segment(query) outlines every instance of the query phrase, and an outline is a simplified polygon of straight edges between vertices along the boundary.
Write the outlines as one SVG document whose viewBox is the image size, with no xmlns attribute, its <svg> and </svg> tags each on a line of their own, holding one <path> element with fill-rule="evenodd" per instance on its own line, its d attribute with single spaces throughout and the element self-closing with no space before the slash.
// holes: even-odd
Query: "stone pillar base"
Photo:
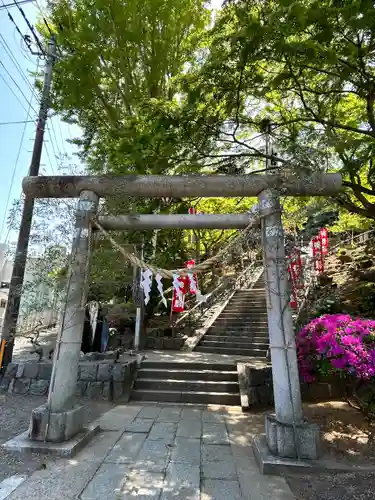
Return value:
<svg viewBox="0 0 375 500">
<path fill-rule="evenodd" d="M 314 460 L 318 459 L 320 452 L 320 440 L 319 427 L 315 424 L 311 424 L 307 422 L 302 422 L 295 425 L 279 422 L 274 414 L 267 414 L 265 420 L 266 441 L 270 452 L 275 456 L 286 458 L 301 459 L 309 459 Z"/>
<path fill-rule="evenodd" d="M 83 430 L 84 414 L 84 406 L 77 406 L 69 410 L 58 413 L 50 412 L 46 406 L 40 406 L 32 411 L 28 436 L 31 439 L 37 441 L 44 441 L 57 443 L 61 443 L 70 439 Z"/>
</svg>

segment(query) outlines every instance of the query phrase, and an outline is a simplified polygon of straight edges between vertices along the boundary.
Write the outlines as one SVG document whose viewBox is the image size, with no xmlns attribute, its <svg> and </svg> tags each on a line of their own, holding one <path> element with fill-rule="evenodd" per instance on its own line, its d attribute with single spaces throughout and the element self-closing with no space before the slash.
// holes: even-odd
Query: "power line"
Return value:
<svg viewBox="0 0 375 500">
<path fill-rule="evenodd" d="M 14 121 L 4 122 L 0 122 L 0 126 L 14 125 L 18 124 L 31 123 L 35 123 L 35 120 L 24 120 L 20 121 Z"/>
<path fill-rule="evenodd" d="M 20 92 L 28 104 L 29 104 L 29 100 L 26 96 L 21 88 L 13 77 L 7 69 L 3 62 L 0 59 L 0 64 L 4 69 L 13 82 Z M 33 108 L 32 108 L 35 113 L 37 114 L 37 111 Z"/>
<path fill-rule="evenodd" d="M 6 9 L 11 8 L 16 6 L 14 2 L 12 3 L 4 4 L 4 2 L 2 2 L 3 4 L 4 5 L 0 6 L 0 10 L 5 8 Z M 34 0 L 19 0 L 18 3 L 19 5 L 22 4 L 30 3 L 36 1 Z"/>
<path fill-rule="evenodd" d="M 17 6 L 28 27 L 32 34 L 34 39 L 42 54 L 45 55 L 45 51 L 42 46 L 38 37 L 35 32 L 34 28 L 29 21 L 23 10 L 19 5 L 17 2 L 17 0 L 13 0 L 14 2 Z M 9 16 L 10 16 L 9 12 L 8 15 Z"/>
<path fill-rule="evenodd" d="M 40 97 L 36 94 L 35 90 L 26 75 L 22 68 L 15 57 L 14 56 L 7 42 L 1 33 L 0 32 L 0 36 L 1 40 L 0 43 L 3 45 L 8 56 L 11 60 L 14 65 L 24 81 L 28 86 L 34 94 L 35 97 L 38 102 Z"/>
<path fill-rule="evenodd" d="M 0 77 L 4 82 L 15 97 L 23 109 L 27 112 L 27 109 L 21 101 L 18 96 L 13 90 L 12 88 L 2 74 L 0 72 Z"/>
<path fill-rule="evenodd" d="M 16 172 L 20 156 L 25 135 L 28 123 L 32 122 L 32 120 L 29 120 L 30 114 L 32 107 L 32 101 L 33 95 L 30 95 L 29 106 L 27 112 L 26 120 L 24 122 L 24 126 L 20 141 L 16 159 L 13 169 L 11 181 L 6 202 L 2 224 L 0 234 L 0 238 L 3 232 L 7 217 L 7 213 L 9 205 L 11 194 L 13 187 Z M 10 232 L 9 230 L 7 237 L 8 238 Z"/>
</svg>

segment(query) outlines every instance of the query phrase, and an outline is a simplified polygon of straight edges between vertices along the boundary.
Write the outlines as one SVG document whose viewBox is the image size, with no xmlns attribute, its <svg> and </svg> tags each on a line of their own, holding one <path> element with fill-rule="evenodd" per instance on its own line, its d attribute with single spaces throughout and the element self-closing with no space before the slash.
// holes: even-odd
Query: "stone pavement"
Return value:
<svg viewBox="0 0 375 500">
<path fill-rule="evenodd" d="M 284 478 L 273 476 L 263 476 L 259 474 L 251 446 L 251 437 L 263 430 L 263 414 L 243 414 L 239 408 L 227 407 L 209 407 L 201 408 L 192 406 L 132 405 L 116 406 L 95 421 L 101 426 L 102 432 L 93 438 L 92 442 L 72 459 L 62 459 L 52 460 L 16 488 L 10 495 L 6 496 L 7 500 L 68 500 L 72 499 L 89 500 L 171 500 L 294 500 L 293 496 Z"/>
</svg>

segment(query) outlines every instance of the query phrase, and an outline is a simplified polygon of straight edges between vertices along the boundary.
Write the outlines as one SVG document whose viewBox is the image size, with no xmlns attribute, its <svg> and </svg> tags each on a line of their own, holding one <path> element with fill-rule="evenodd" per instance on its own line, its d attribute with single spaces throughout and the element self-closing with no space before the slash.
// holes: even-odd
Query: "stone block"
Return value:
<svg viewBox="0 0 375 500">
<path fill-rule="evenodd" d="M 112 373 L 113 365 L 109 363 L 102 363 L 98 365 L 97 380 L 100 381 L 109 381 Z"/>
<path fill-rule="evenodd" d="M 19 363 L 17 369 L 15 376 L 15 378 L 22 378 L 24 375 L 24 370 L 25 364 L 23 363 Z"/>
<path fill-rule="evenodd" d="M 39 396 L 46 395 L 48 391 L 49 387 L 49 381 L 40 379 L 38 380 L 32 380 L 30 387 L 30 394 L 32 395 Z"/>
<path fill-rule="evenodd" d="M 98 368 L 98 364 L 96 363 L 92 363 L 88 362 L 86 363 L 82 363 L 78 366 L 80 366 L 79 376 L 79 380 L 86 381 L 96 381 L 97 372 Z"/>
<path fill-rule="evenodd" d="M 163 340 L 163 345 L 164 349 L 174 350 L 174 339 L 172 338 L 165 337 Z"/>
<path fill-rule="evenodd" d="M 148 349 L 153 349 L 155 346 L 155 338 L 153 337 L 148 337 L 147 340 L 147 344 L 146 344 Z"/>
<path fill-rule="evenodd" d="M 102 396 L 102 382 L 96 381 L 94 382 L 89 382 L 87 387 L 86 396 L 91 399 L 100 399 Z"/>
<path fill-rule="evenodd" d="M 110 382 L 103 382 L 102 393 L 103 398 L 110 400 L 111 398 L 111 386 Z"/>
<path fill-rule="evenodd" d="M 248 366 L 247 369 L 247 374 L 248 382 L 249 386 L 259 386 L 266 385 L 270 381 L 272 381 L 272 370 L 270 367 L 260 368 L 256 368 Z"/>
<path fill-rule="evenodd" d="M 122 397 L 124 392 L 123 383 L 121 382 L 114 382 L 113 385 L 113 398 L 114 400 L 118 399 Z"/>
<path fill-rule="evenodd" d="M 89 382 L 83 381 L 78 381 L 76 385 L 76 396 L 79 397 L 85 396 L 86 394 L 88 383 Z"/>
<path fill-rule="evenodd" d="M 24 364 L 23 377 L 33 379 L 37 378 L 39 373 L 40 364 L 35 362 L 32 362 Z"/>
<path fill-rule="evenodd" d="M 78 406 L 72 409 L 60 413 L 50 412 L 46 406 L 40 406 L 32 411 L 29 432 L 29 438 L 36 441 L 61 442 L 66 441 L 82 431 L 84 419 L 84 406 Z"/>
<path fill-rule="evenodd" d="M 258 396 L 259 403 L 262 405 L 269 405 L 273 403 L 273 390 L 272 386 L 268 385 L 261 385 L 263 386 L 259 386 L 256 388 Z"/>
<path fill-rule="evenodd" d="M 122 363 L 116 363 L 113 367 L 112 374 L 114 382 L 119 382 L 124 380 L 126 371 L 126 364 Z"/>
<path fill-rule="evenodd" d="M 314 460 L 318 459 L 320 452 L 320 440 L 319 427 L 315 424 L 311 424 L 307 422 L 296 423 L 296 425 L 279 422 L 274 414 L 267 414 L 265 420 L 266 437 L 268 448 L 272 454 L 279 457 L 290 458 L 310 459 Z"/>
<path fill-rule="evenodd" d="M 155 339 L 154 348 L 157 349 L 162 349 L 163 347 L 163 338 L 159 337 L 156 337 Z"/>
<path fill-rule="evenodd" d="M 5 377 L 2 378 L 0 382 L 0 393 L 7 392 L 9 387 L 10 382 L 10 378 L 9 378 L 5 376 Z"/>
<path fill-rule="evenodd" d="M 13 389 L 14 393 L 19 394 L 27 394 L 29 390 L 31 382 L 31 379 L 21 378 L 23 379 L 16 379 L 14 385 Z"/>
<path fill-rule="evenodd" d="M 249 387 L 248 392 L 248 404 L 250 405 L 254 405 L 259 404 L 257 389 L 256 387 Z"/>
<path fill-rule="evenodd" d="M 49 380 L 51 379 L 52 371 L 53 366 L 52 363 L 41 363 L 39 367 L 39 379 L 45 380 Z"/>
<path fill-rule="evenodd" d="M 5 376 L 8 378 L 14 378 L 16 375 L 18 368 L 18 364 L 14 363 L 9 363 L 6 370 Z"/>
</svg>

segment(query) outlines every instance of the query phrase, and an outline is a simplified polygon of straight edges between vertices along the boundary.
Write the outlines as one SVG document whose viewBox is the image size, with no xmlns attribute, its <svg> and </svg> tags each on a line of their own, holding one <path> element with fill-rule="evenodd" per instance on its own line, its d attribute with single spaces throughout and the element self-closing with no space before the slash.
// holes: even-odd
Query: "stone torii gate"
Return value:
<svg viewBox="0 0 375 500">
<path fill-rule="evenodd" d="M 76 232 L 72 248 L 71 272 L 67 288 L 67 299 L 55 354 L 52 377 L 47 405 L 32 412 L 29 436 L 33 441 L 66 442 L 83 430 L 83 408 L 77 406 L 75 401 L 76 385 L 88 284 L 88 266 L 90 259 L 92 226 L 90 221 L 96 214 L 100 197 L 112 196 L 151 197 L 258 197 L 262 228 L 268 319 L 275 405 L 275 413 L 266 417 L 266 441 L 270 452 L 275 456 L 294 458 L 318 458 L 318 429 L 304 421 L 302 409 L 298 369 L 292 317 L 289 300 L 283 230 L 281 217 L 280 196 L 332 196 L 340 191 L 342 183 L 340 174 L 316 174 L 299 178 L 294 175 L 250 175 L 240 176 L 211 175 L 205 176 L 88 176 L 26 177 L 23 182 L 23 189 L 26 196 L 37 198 L 68 198 L 79 197 L 76 220 Z M 206 215 L 120 215 L 116 217 L 99 217 L 98 221 L 106 230 L 168 228 L 245 228 L 249 223 L 248 214 L 236 214 Z"/>
</svg>

